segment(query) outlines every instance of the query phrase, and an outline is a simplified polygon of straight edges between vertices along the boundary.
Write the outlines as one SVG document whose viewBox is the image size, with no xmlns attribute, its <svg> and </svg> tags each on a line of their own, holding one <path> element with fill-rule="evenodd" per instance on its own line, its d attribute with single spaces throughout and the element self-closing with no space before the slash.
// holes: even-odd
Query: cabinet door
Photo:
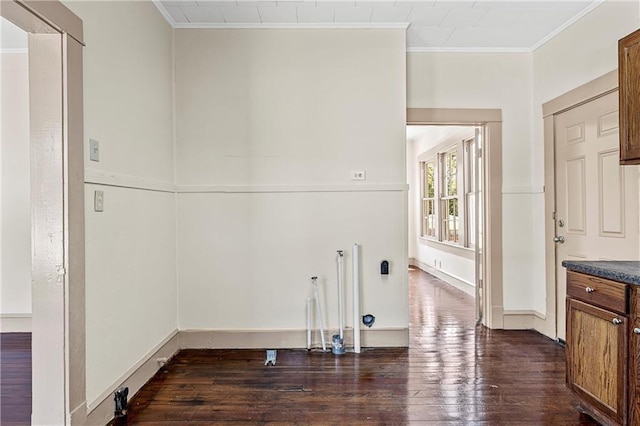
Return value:
<svg viewBox="0 0 640 426">
<path fill-rule="evenodd" d="M 632 286 L 631 295 L 630 311 L 631 331 L 629 339 L 629 400 L 630 406 L 629 423 L 632 425 L 640 425 L 640 296 L 638 286 Z"/>
<path fill-rule="evenodd" d="M 624 424 L 626 420 L 626 381 L 627 327 L 628 321 L 626 317 L 570 298 L 567 304 L 567 384 L 585 403 L 585 408 L 595 409 L 595 415 L 602 414 L 617 423 Z"/>
<path fill-rule="evenodd" d="M 640 164 L 640 29 L 620 40 L 618 44 L 619 68 L 619 108 L 620 118 L 620 164 Z"/>
</svg>

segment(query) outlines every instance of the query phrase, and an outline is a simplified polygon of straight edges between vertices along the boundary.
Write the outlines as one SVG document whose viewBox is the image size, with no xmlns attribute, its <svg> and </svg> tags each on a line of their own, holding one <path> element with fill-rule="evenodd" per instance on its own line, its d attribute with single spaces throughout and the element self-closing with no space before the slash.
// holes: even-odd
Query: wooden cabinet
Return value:
<svg viewBox="0 0 640 426">
<path fill-rule="evenodd" d="M 628 409 L 629 413 L 629 425 L 640 425 L 640 290 L 635 285 L 631 290 L 630 319 L 629 329 L 631 330 L 629 334 L 629 356 L 628 361 L 629 369 L 628 373 L 629 383 L 629 398 L 628 396 L 629 405 Z"/>
<path fill-rule="evenodd" d="M 619 72 L 619 96 L 620 164 L 640 164 L 640 29 L 618 41 Z"/>
<path fill-rule="evenodd" d="M 569 298 L 567 308 L 568 320 L 572 325 L 567 334 L 567 375 L 569 387 L 585 402 L 593 409 L 620 424 L 624 424 L 625 418 L 626 335 L 625 331 L 626 319 L 612 312 Z M 612 319 L 619 319 L 623 322 L 617 324 L 613 323 Z"/>
<path fill-rule="evenodd" d="M 640 328 L 640 317 L 635 317 L 639 302 L 630 307 L 630 299 L 637 300 L 635 286 L 569 271 L 567 275 L 567 332 L 566 347 L 567 369 L 567 386 L 579 397 L 582 409 L 604 425 L 638 425 L 636 414 L 640 406 L 629 401 L 636 401 L 637 389 L 640 385 L 638 363 L 638 348 L 640 348 L 640 336 L 632 331 L 636 327 Z"/>
</svg>

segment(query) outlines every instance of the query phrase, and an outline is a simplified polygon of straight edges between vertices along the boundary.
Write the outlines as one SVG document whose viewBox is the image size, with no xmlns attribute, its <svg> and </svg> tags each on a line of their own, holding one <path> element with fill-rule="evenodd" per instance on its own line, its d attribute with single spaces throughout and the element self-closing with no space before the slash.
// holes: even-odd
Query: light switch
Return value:
<svg viewBox="0 0 640 426">
<path fill-rule="evenodd" d="M 102 191 L 95 191 L 94 196 L 94 211 L 97 212 L 103 212 L 104 210 L 104 192 Z"/>
<path fill-rule="evenodd" d="M 90 160 L 93 161 L 99 162 L 99 141 L 92 139 L 90 139 Z"/>
</svg>

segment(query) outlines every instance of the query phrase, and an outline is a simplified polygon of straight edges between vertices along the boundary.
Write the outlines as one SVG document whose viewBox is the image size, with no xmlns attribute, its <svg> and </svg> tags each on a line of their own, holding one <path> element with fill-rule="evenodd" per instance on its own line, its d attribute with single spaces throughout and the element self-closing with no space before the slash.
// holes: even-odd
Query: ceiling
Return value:
<svg viewBox="0 0 640 426">
<path fill-rule="evenodd" d="M 604 1 L 602 0 L 478 0 L 474 1 L 452 0 L 393 1 L 333 0 L 163 0 L 153 1 L 170 24 L 178 28 L 253 28 L 276 27 L 290 28 L 313 27 L 365 27 L 407 24 L 407 47 L 409 51 L 532 51 Z"/>
<path fill-rule="evenodd" d="M 28 42 L 27 33 L 4 18 L 0 17 L 0 49 L 2 52 L 19 51 L 26 51 Z"/>
<path fill-rule="evenodd" d="M 474 136 L 476 126 L 472 126 L 468 125 L 464 126 L 438 125 L 408 125 L 406 128 L 406 140 L 410 143 L 423 139 L 427 142 L 422 147 L 425 151 L 442 143 L 454 139 L 462 140 Z"/>
</svg>

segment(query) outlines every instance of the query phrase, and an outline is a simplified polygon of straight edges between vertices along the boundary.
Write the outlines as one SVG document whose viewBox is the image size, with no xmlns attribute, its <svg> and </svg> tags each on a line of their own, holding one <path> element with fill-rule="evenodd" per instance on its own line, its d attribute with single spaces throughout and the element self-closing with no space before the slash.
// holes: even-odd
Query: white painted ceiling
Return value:
<svg viewBox="0 0 640 426">
<path fill-rule="evenodd" d="M 475 126 L 459 126 L 437 125 L 408 125 L 406 129 L 406 139 L 408 143 L 415 142 L 424 138 L 424 143 L 422 147 L 425 151 L 442 143 L 454 139 L 462 140 L 473 136 L 475 132 Z"/>
<path fill-rule="evenodd" d="M 603 0 L 481 0 L 470 1 L 456 0 L 389 1 L 379 0 L 234 0 L 153 0 L 168 21 L 176 28 L 275 27 L 293 28 L 325 26 L 352 27 L 408 23 L 407 46 L 410 51 L 529 51 L 533 50 L 600 4 Z"/>
<path fill-rule="evenodd" d="M 4 52 L 17 50 L 16 51 L 26 50 L 28 43 L 27 33 L 4 18 L 0 17 L 0 49 Z"/>
</svg>

